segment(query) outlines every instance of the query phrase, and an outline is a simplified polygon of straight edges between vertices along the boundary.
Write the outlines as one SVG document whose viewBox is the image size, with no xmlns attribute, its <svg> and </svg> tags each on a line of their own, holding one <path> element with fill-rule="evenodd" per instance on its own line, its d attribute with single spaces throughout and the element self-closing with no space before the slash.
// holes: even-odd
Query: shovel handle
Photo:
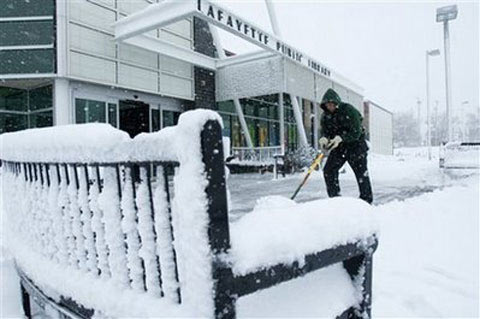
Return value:
<svg viewBox="0 0 480 319">
<path fill-rule="evenodd" d="M 304 178 L 292 196 L 291 199 L 292 200 L 294 199 L 301 189 L 306 183 L 308 179 L 308 178 L 316 167 L 320 165 L 322 160 L 324 157 L 325 156 L 324 153 L 319 153 L 312 164 L 309 168 Z"/>
</svg>

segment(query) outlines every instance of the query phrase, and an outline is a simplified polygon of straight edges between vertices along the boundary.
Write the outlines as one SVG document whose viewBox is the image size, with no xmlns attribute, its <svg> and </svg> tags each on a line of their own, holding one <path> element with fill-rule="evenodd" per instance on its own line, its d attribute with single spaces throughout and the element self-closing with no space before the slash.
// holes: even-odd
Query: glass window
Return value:
<svg viewBox="0 0 480 319">
<path fill-rule="evenodd" d="M 87 100 L 81 99 L 76 99 L 75 102 L 75 121 L 77 124 L 86 123 L 86 114 L 88 110 L 87 104 Z"/>
<path fill-rule="evenodd" d="M 241 103 L 248 129 L 254 146 L 259 147 L 275 146 L 280 144 L 278 116 L 278 104 L 274 104 L 278 101 L 278 95 L 273 95 L 269 96 L 241 99 Z M 245 145 L 244 137 L 237 117 L 229 114 L 236 114 L 233 101 L 218 102 L 218 108 L 225 122 L 224 125 L 223 136 L 231 136 L 232 146 L 236 147 L 240 147 Z M 229 122 L 226 118 L 230 118 Z"/>
<path fill-rule="evenodd" d="M 258 120 L 257 123 L 257 127 L 258 135 L 257 133 L 258 139 L 258 146 L 261 147 L 265 147 L 269 145 L 268 138 L 268 122 L 266 121 Z"/>
<path fill-rule="evenodd" d="M 4 87 L 0 87 L 0 132 L 8 132 L 38 127 L 53 126 L 52 93 L 52 86 L 48 85 L 43 87 L 27 90 Z"/>
<path fill-rule="evenodd" d="M 284 116 L 285 122 L 291 122 L 290 111 L 291 110 L 287 107 L 284 108 L 284 114 L 285 112 Z"/>
<path fill-rule="evenodd" d="M 95 122 L 106 123 L 106 117 L 105 102 L 97 101 L 94 100 L 76 99 L 75 104 L 76 123 L 90 123 Z"/>
<path fill-rule="evenodd" d="M 268 118 L 268 112 L 269 106 L 265 104 L 263 105 L 259 103 L 258 107 L 257 105 L 258 112 L 258 116 L 262 118 Z"/>
<path fill-rule="evenodd" d="M 241 99 L 240 102 L 244 115 L 249 116 L 254 116 L 255 114 L 255 109 L 253 105 L 251 104 L 249 99 Z"/>
<path fill-rule="evenodd" d="M 117 120 L 117 105 L 114 103 L 109 103 L 108 106 L 108 123 L 112 125 L 114 127 L 118 127 Z"/>
<path fill-rule="evenodd" d="M 54 4 L 55 0 L 1 0 L 2 11 L 0 9 L 0 17 L 13 17 L 36 16 L 52 16 L 54 13 Z"/>
<path fill-rule="evenodd" d="M 250 118 L 246 118 L 246 121 L 247 125 L 250 135 L 252 142 L 254 146 L 258 146 L 257 139 L 257 125 L 256 120 Z"/>
<path fill-rule="evenodd" d="M 280 126 L 278 122 L 269 122 L 269 146 L 276 146 L 280 145 Z"/>
<path fill-rule="evenodd" d="M 21 111 L 25 112 L 28 110 L 28 106 L 27 91 L 19 89 L 4 87 L 0 87 L 0 110 L 17 111 Z"/>
<path fill-rule="evenodd" d="M 315 117 L 313 116 L 311 117 L 310 126 L 310 141 L 311 145 L 316 145 L 315 136 Z"/>
<path fill-rule="evenodd" d="M 226 114 L 220 114 L 222 118 L 223 122 L 223 126 L 222 134 L 223 136 L 231 138 L 231 116 Z"/>
<path fill-rule="evenodd" d="M 296 125 L 291 124 L 287 124 L 289 125 L 286 125 L 286 133 L 285 131 L 286 137 L 286 143 L 289 150 L 293 150 L 296 149 L 297 145 L 297 130 Z"/>
<path fill-rule="evenodd" d="M 33 73 L 54 73 L 54 54 L 52 49 L 36 49 L 34 50 L 8 50 L 0 51 L 0 74 L 10 74 Z"/>
<path fill-rule="evenodd" d="M 20 114 L 4 113 L 0 112 L 0 133 L 11 132 L 26 129 L 28 126 L 27 114 Z"/>
<path fill-rule="evenodd" d="M 180 112 L 170 111 L 164 110 L 162 113 L 163 116 L 162 127 L 174 126 L 175 125 L 178 123 L 178 119 L 180 115 Z"/>
<path fill-rule="evenodd" d="M 294 114 L 293 109 L 291 108 L 286 107 L 285 110 L 285 121 L 291 123 L 296 123 L 295 117 Z"/>
<path fill-rule="evenodd" d="M 234 102 L 232 101 L 224 101 L 218 103 L 218 110 L 222 112 L 232 113 L 236 113 L 236 108 L 235 110 Z"/>
<path fill-rule="evenodd" d="M 278 106 L 272 106 L 274 105 L 270 106 L 268 112 L 268 116 L 270 119 L 279 120 L 278 113 Z"/>
<path fill-rule="evenodd" d="M 29 91 L 29 102 L 30 106 L 29 107 L 31 111 L 39 110 L 41 109 L 50 108 L 53 106 L 52 95 L 52 87 L 50 84 L 49 86 L 45 86 L 40 88 L 33 89 Z"/>
<path fill-rule="evenodd" d="M 266 99 L 268 101 L 271 103 L 275 104 L 277 107 L 279 104 L 279 95 L 277 94 L 274 94 L 267 96 Z"/>
<path fill-rule="evenodd" d="M 255 111 L 257 111 L 255 106 L 252 102 L 247 100 L 247 101 L 244 100 L 242 104 L 243 105 L 244 103 L 244 111 L 245 115 L 255 116 L 257 112 Z"/>
<path fill-rule="evenodd" d="M 44 127 L 53 126 L 53 111 L 49 110 L 50 111 L 30 113 L 30 128 L 37 128 Z"/>
<path fill-rule="evenodd" d="M 161 129 L 160 120 L 160 110 L 156 108 L 154 109 L 152 109 L 152 132 L 158 131 Z"/>
<path fill-rule="evenodd" d="M 0 22 L 0 46 L 32 45 L 52 44 L 54 41 L 53 21 L 10 21 L 8 22 Z"/>
<path fill-rule="evenodd" d="M 241 147 L 244 145 L 243 140 L 243 135 L 241 131 L 241 127 L 237 116 L 232 116 L 232 138 L 231 145 L 234 147 Z"/>
<path fill-rule="evenodd" d="M 283 97 L 284 101 L 284 105 L 287 107 L 291 107 L 290 108 L 292 107 L 291 102 L 290 96 L 289 94 L 285 94 L 284 92 Z"/>
</svg>

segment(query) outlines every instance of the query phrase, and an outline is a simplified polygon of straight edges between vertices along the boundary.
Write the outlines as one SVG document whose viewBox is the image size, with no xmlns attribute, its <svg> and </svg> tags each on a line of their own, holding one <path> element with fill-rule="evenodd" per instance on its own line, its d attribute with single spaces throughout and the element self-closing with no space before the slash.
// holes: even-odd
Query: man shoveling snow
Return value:
<svg viewBox="0 0 480 319">
<path fill-rule="evenodd" d="M 362 115 L 352 105 L 342 102 L 338 94 L 332 89 L 328 89 L 322 99 L 321 107 L 324 111 L 321 120 L 321 137 L 319 141 L 320 148 L 331 150 L 323 170 L 328 196 L 331 197 L 340 196 L 340 189 L 338 177 L 340 169 L 347 161 L 352 168 L 356 177 L 360 192 L 360 198 L 371 204 L 373 200 L 371 185 L 367 168 L 367 155 L 368 147 L 365 140 L 365 133 L 362 124 Z"/>
</svg>

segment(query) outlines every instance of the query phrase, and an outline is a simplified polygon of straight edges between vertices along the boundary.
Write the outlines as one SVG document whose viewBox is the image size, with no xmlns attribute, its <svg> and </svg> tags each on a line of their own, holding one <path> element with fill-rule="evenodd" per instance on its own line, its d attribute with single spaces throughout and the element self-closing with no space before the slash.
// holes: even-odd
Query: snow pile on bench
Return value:
<svg viewBox="0 0 480 319">
<path fill-rule="evenodd" d="M 5 161 L 41 163 L 113 163 L 133 161 L 196 161 L 201 164 L 200 145 L 200 133 L 205 123 L 209 120 L 216 120 L 223 124 L 220 116 L 215 112 L 207 110 L 195 110 L 181 114 L 178 125 L 166 128 L 154 133 L 142 133 L 131 139 L 127 133 L 117 129 L 108 124 L 100 123 L 77 124 L 31 129 L 10 133 L 0 134 L 0 159 Z"/>
<path fill-rule="evenodd" d="M 67 125 L 0 135 L 0 159 L 7 162 L 60 164 L 61 183 L 57 182 L 55 166 L 50 166 L 50 186 L 40 180 L 46 181 L 47 170 L 35 169 L 36 180 L 25 180 L 24 165 L 16 165 L 22 170 L 20 175 L 9 169 L 7 163 L 3 166 L 2 180 L 10 186 L 4 188 L 5 210 L 9 223 L 9 244 L 18 265 L 39 286 L 49 292 L 55 291 L 63 296 L 72 298 L 87 308 L 93 308 L 106 315 L 115 316 L 152 317 L 161 308 L 162 315 L 171 316 L 194 314 L 209 318 L 213 312 L 213 300 L 212 263 L 207 231 L 208 223 L 205 170 L 201 152 L 201 131 L 208 120 L 215 120 L 221 123 L 221 117 L 213 111 L 195 110 L 181 115 L 177 126 L 154 133 L 140 135 L 131 140 L 126 133 L 104 124 Z M 134 267 L 134 263 L 125 261 L 135 261 L 138 254 L 156 253 L 140 249 L 129 237 L 130 248 L 137 248 L 133 255 L 127 255 L 123 231 L 138 227 L 140 234 L 158 227 L 165 227 L 146 218 L 143 224 L 131 224 L 136 220 L 130 216 L 124 216 L 132 213 L 133 198 L 119 197 L 114 166 L 100 166 L 103 183 L 102 189 L 98 191 L 95 174 L 90 174 L 94 184 L 87 193 L 85 182 L 77 190 L 72 178 L 67 185 L 66 172 L 70 174 L 81 167 L 72 164 L 96 164 L 103 163 L 116 164 L 128 162 L 138 163 L 144 161 L 174 161 L 180 164 L 174 178 L 174 196 L 172 202 L 172 218 L 179 279 L 181 287 L 182 305 L 175 304 L 166 298 L 161 299 L 148 291 L 144 293 L 137 292 L 130 284 L 126 267 Z M 91 246 L 92 229 L 96 234 L 98 243 L 102 234 L 103 242 L 98 248 L 98 268 L 102 267 L 102 262 L 107 263 L 101 276 L 91 268 L 90 258 L 85 259 L 83 255 Z M 151 209 L 150 202 L 141 193 L 148 193 L 148 188 L 140 183 L 135 203 L 142 216 L 150 216 Z M 153 184 L 155 210 L 165 212 L 167 205 L 164 192 L 160 194 Z M 90 218 L 79 210 L 91 211 Z M 165 281 L 164 287 L 177 287 Z M 157 307 L 150 307 L 156 298 L 158 302 Z M 129 305 L 128 300 L 135 301 L 135 306 Z M 124 184 L 121 192 L 126 193 Z"/>
<path fill-rule="evenodd" d="M 273 196 L 260 199 L 252 212 L 247 214 L 231 226 L 231 257 L 234 273 L 240 275 L 278 264 L 290 264 L 297 261 L 302 265 L 305 255 L 319 252 L 323 250 L 350 243 L 361 242 L 378 232 L 378 225 L 374 216 L 371 206 L 359 199 L 338 197 L 297 204 L 292 200 L 278 196 Z"/>
<path fill-rule="evenodd" d="M 100 163 L 120 161 L 127 161 L 129 154 L 127 144 L 131 143 L 131 140 L 127 133 L 114 128 L 110 124 L 92 123 L 87 124 L 68 125 L 26 130 L 12 133 L 7 133 L 0 135 L 1 159 L 3 160 L 20 162 L 67 163 Z"/>
</svg>

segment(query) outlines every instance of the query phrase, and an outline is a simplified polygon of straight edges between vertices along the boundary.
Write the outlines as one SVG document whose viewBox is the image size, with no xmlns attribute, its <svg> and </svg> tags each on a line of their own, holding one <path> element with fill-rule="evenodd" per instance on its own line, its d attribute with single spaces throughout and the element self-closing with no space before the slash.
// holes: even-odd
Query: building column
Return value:
<svg viewBox="0 0 480 319">
<path fill-rule="evenodd" d="M 279 93 L 278 95 L 279 107 L 279 111 L 280 131 L 280 138 L 281 154 L 285 155 L 285 126 L 284 113 L 285 115 L 284 108 L 284 104 L 283 93 Z"/>
<path fill-rule="evenodd" d="M 73 119 L 70 115 L 74 111 L 70 111 L 75 107 L 71 103 L 69 91 L 69 80 L 66 79 L 67 73 L 67 54 L 68 50 L 67 45 L 67 29 L 68 25 L 67 18 L 67 0 L 57 0 L 56 3 L 56 73 L 58 77 L 53 80 L 53 105 L 54 125 L 64 125 L 73 123 Z"/>
<path fill-rule="evenodd" d="M 303 108 L 303 120 L 305 132 L 307 139 L 308 144 L 310 145 L 313 127 L 312 126 L 312 118 L 313 114 L 311 109 L 313 104 L 311 101 L 304 99 L 300 99 L 300 104 Z"/>
<path fill-rule="evenodd" d="M 67 30 L 68 26 L 67 17 L 67 0 L 57 0 L 56 3 L 56 53 L 56 74 L 61 77 L 67 76 L 67 56 L 68 52 L 67 41 Z"/>
<path fill-rule="evenodd" d="M 216 99 L 215 93 L 216 89 L 215 85 L 216 71 L 210 70 L 196 66 L 194 66 L 194 94 L 195 98 L 194 105 L 194 109 L 203 108 L 217 110 Z M 196 17 L 193 18 L 194 34 L 194 51 L 211 57 L 215 57 L 215 48 L 212 34 L 208 30 L 208 23 Z"/>
<path fill-rule="evenodd" d="M 71 101 L 69 91 L 69 80 L 62 78 L 58 78 L 54 80 L 53 87 L 53 97 L 54 119 L 54 125 L 58 125 L 73 124 L 73 117 L 69 116 L 73 113 L 74 105 L 71 105 Z"/>
<path fill-rule="evenodd" d="M 320 114 L 319 109 L 319 104 L 315 102 L 313 102 L 314 110 L 314 128 L 313 126 L 314 133 L 313 131 L 314 138 L 314 142 L 313 146 L 315 150 L 318 150 L 318 143 L 319 137 L 318 133 L 319 129 L 319 123 L 320 117 L 319 119 Z"/>
<path fill-rule="evenodd" d="M 291 102 L 292 100 L 292 105 L 296 122 L 300 145 L 303 147 L 308 147 L 308 141 L 306 136 L 305 129 L 303 123 L 302 113 L 300 107 L 298 100 L 298 98 L 292 94 L 290 94 Z"/>
</svg>

